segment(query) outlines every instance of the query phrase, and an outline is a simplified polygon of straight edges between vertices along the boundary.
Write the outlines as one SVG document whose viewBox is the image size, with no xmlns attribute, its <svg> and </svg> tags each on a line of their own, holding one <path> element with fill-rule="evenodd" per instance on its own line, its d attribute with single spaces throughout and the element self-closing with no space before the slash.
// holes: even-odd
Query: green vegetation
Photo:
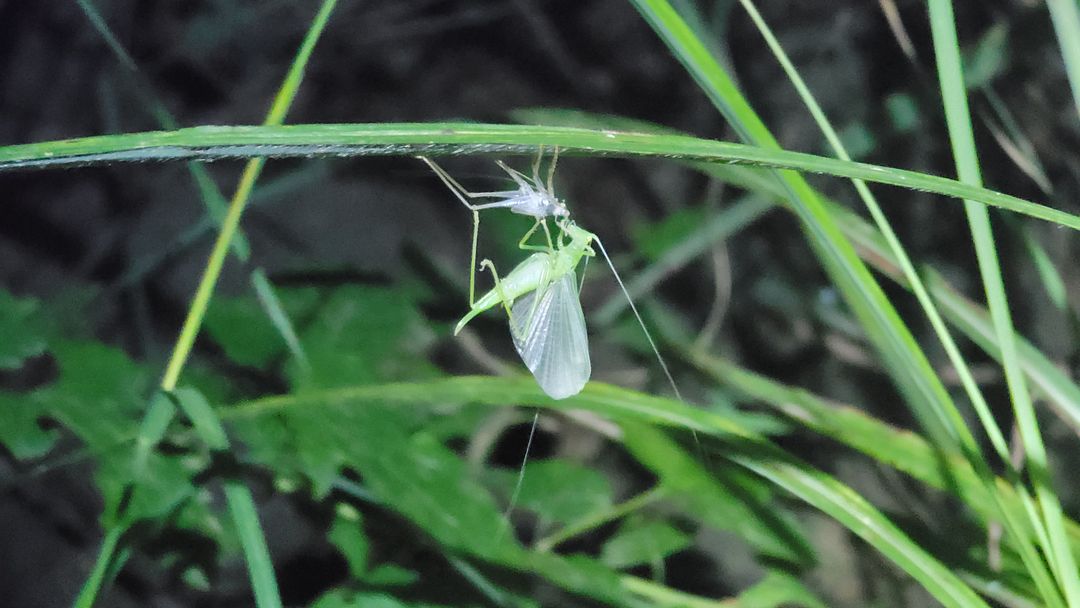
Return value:
<svg viewBox="0 0 1080 608">
<path fill-rule="evenodd" d="M 39 175 L 108 165 L 120 180 L 136 161 L 187 162 L 203 221 L 164 249 L 182 250 L 210 229 L 218 233 L 166 357 L 134 357 L 81 321 L 93 293 L 69 300 L 0 294 L 0 443 L 16 469 L 25 473 L 88 462 L 101 500 L 99 546 L 74 605 L 98 606 L 134 555 L 143 555 L 194 593 L 212 593 L 228 560 L 243 561 L 250 598 L 260 608 L 282 607 L 288 565 L 278 562 L 268 504 L 284 497 L 343 569 L 306 603 L 318 607 L 521 606 L 599 604 L 618 606 L 819 606 L 844 604 L 821 579 L 864 580 L 863 605 L 1080 606 L 1080 486 L 1070 471 L 1080 440 L 1080 387 L 1060 364 L 1064 357 L 1021 335 L 1030 298 L 1074 321 L 1068 279 L 1036 235 L 1046 227 L 1080 230 L 1076 206 L 1050 194 L 1047 172 L 991 86 L 1008 64 L 1008 29 L 990 26 L 971 48 L 961 47 L 950 0 L 927 0 L 939 106 L 920 105 L 907 93 L 890 94 L 881 102 L 882 125 L 836 128 L 752 0 L 734 9 L 761 36 L 823 142 L 816 154 L 786 150 L 740 87 L 713 33 L 723 29 L 690 2 L 632 0 L 623 10 L 638 12 L 741 141 L 701 138 L 645 121 L 577 110 L 518 109 L 515 124 L 453 122 L 283 125 L 326 31 L 335 27 L 337 1 L 322 1 L 261 126 L 178 126 L 92 3 L 78 0 L 88 24 L 137 81 L 144 103 L 163 129 L 0 146 L 0 171 Z M 649 372 L 632 390 L 610 373 L 567 400 L 549 400 L 503 345 L 488 353 L 471 327 L 456 344 L 444 302 L 465 313 L 468 267 L 440 263 L 438 252 L 425 250 L 427 270 L 397 281 L 322 278 L 329 265 L 290 277 L 265 270 L 257 239 L 241 228 L 247 209 L 280 182 L 259 181 L 268 158 L 472 155 L 527 157 L 558 146 L 564 167 L 595 157 L 647 160 L 649 167 L 672 166 L 739 194 L 705 199 L 639 225 L 614 255 L 688 400 L 673 400 L 622 296 L 612 290 L 585 302 L 597 360 L 605 356 Z M 666 296 L 663 282 L 761 222 L 780 217 L 799 228 L 824 273 L 821 277 L 775 277 L 729 297 L 766 303 L 785 324 L 774 348 L 788 348 L 803 332 L 820 332 L 833 383 L 810 381 L 796 369 L 754 370 L 755 355 L 715 347 L 718 329 L 706 330 L 719 304 Z M 952 237 L 966 247 L 971 273 L 957 286 L 955 265 L 940 273 L 931 254 L 906 249 L 886 196 L 915 193 L 932 198 L 934 213 L 968 225 Z M 881 129 L 933 139 L 950 150 L 958 179 L 854 160 L 872 152 Z M 1017 166 L 1047 197 L 1034 201 L 984 187 L 975 130 L 985 128 L 1012 145 Z M 707 566 L 678 577 L 678 556 L 711 551 L 739 553 L 756 582 L 715 594 Z M 1067 81 L 1080 96 L 1080 16 L 1073 1 L 1047 3 Z M 537 451 L 524 466 L 520 494 L 515 491 L 524 444 L 503 437 L 528 428 L 537 410 L 543 435 L 579 434 L 579 449 Z M 847 553 L 822 539 L 825 517 L 875 556 L 863 570 L 832 565 Z M 520 226 L 487 210 L 480 230 L 490 249 L 513 254 Z M 232 199 L 222 194 L 202 161 L 246 159 Z M 219 294 L 222 272 L 245 275 L 246 293 Z M 159 272 L 159 262 L 137 259 L 118 283 Z M 303 191 L 320 180 L 298 170 L 294 214 L 304 214 Z M 836 201 L 847 181 L 854 185 L 859 208 Z M 448 347 L 473 355 L 469 363 L 449 362 Z M 1023 288 L 1011 284 L 1019 266 L 1032 268 Z M 805 297 L 818 279 L 832 299 Z M 856 390 L 860 374 L 885 388 Z M 45 366 L 46 380 L 15 386 Z M 583 284 L 608 281 L 593 267 Z M 968 97 L 990 100 L 972 111 Z M 909 594 L 891 598 L 889 584 Z M 568 199 L 575 214 L 587 205 Z"/>
</svg>

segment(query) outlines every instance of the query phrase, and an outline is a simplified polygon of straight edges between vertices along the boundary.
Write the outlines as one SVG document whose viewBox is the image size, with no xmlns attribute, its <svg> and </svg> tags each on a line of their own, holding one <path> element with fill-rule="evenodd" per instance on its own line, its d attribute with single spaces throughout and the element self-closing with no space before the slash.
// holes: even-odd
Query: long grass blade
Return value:
<svg viewBox="0 0 1080 608">
<path fill-rule="evenodd" d="M 1075 0 L 1047 0 L 1047 7 L 1050 13 L 1066 69 L 1066 73 L 1078 113 L 1080 113 L 1080 8 Z"/>
<path fill-rule="evenodd" d="M 193 345 L 233 238 L 237 232 L 242 211 L 249 200 L 264 159 L 253 159 L 245 169 L 222 226 L 161 381 L 162 390 L 177 397 L 177 402 L 193 422 L 201 439 L 213 449 L 223 450 L 228 448 L 228 438 L 213 410 L 197 392 L 185 389 L 175 390 L 182 370 Z M 273 566 L 259 522 L 254 500 L 248 488 L 241 483 L 231 480 L 225 483 L 227 504 L 237 530 L 244 553 L 257 605 L 261 608 L 278 608 L 282 605 Z M 298 89 L 307 63 L 317 41 L 328 22 L 337 0 L 324 0 L 271 107 L 267 120 L 268 124 L 280 124 Z"/>
<path fill-rule="evenodd" d="M 853 183 L 900 268 L 909 287 L 914 293 L 959 377 L 962 385 L 1000 461 L 1005 463 L 1009 462 L 1009 448 L 1004 436 L 955 341 L 915 268 L 869 188 L 863 181 L 854 179 Z M 997 493 L 990 469 L 985 464 L 979 446 L 971 435 L 964 433 L 959 435 L 964 445 L 964 452 L 972 462 L 993 502 L 1002 512 L 1001 520 L 1007 530 L 1021 545 L 1021 554 L 1028 568 L 1034 571 L 1033 578 L 1043 585 L 1045 594 L 1050 592 L 1050 578 L 1028 534 L 1016 527 L 1020 522 L 1008 514 Z M 840 139 L 822 110 L 751 0 L 740 0 L 770 47 L 837 156 L 845 160 L 851 159 Z M 1025 493 L 1025 488 L 1017 487 L 1018 493 Z"/>
<path fill-rule="evenodd" d="M 1027 470 L 1039 501 L 1049 543 L 1044 549 L 1068 605 L 1080 605 L 1080 582 L 1075 561 L 1065 539 L 1063 516 L 1059 500 L 1053 489 L 1045 449 L 1025 378 L 1017 358 L 1013 328 L 987 208 L 965 201 L 965 206 L 993 324 L 1001 354 L 1001 359 L 1014 412 L 1027 457 Z M 945 113 L 958 174 L 963 182 L 981 186 L 981 176 L 967 102 L 951 0 L 929 0 L 930 18 L 941 91 L 945 107 Z"/>
<path fill-rule="evenodd" d="M 308 157 L 465 154 L 509 154 L 535 156 L 540 147 L 557 147 L 565 154 L 661 158 L 785 169 L 867 181 L 934 193 L 957 199 L 971 200 L 1075 229 L 1080 229 L 1080 216 L 999 192 L 924 173 L 774 149 L 682 136 L 558 127 L 456 123 L 381 123 L 377 124 L 198 127 L 177 130 L 101 136 L 0 147 L 0 170 L 107 164 L 117 162 L 197 159 L 208 160 L 265 157 Z"/>
<path fill-rule="evenodd" d="M 77 5 L 81 8 L 93 27 L 134 81 L 134 88 L 162 129 L 172 130 L 178 128 L 178 122 L 162 101 L 157 96 L 136 62 L 116 37 L 103 17 L 90 0 L 76 0 Z M 195 162 L 188 162 L 187 167 L 208 213 L 219 226 L 226 216 L 226 200 L 204 166 Z M 239 260 L 246 262 L 250 255 L 250 248 L 246 238 L 242 231 L 238 231 L 231 245 L 233 251 Z"/>
<path fill-rule="evenodd" d="M 273 565 L 250 490 L 239 481 L 229 480 L 224 483 L 224 490 L 229 511 L 238 535 L 252 583 L 256 604 L 260 608 L 280 608 L 282 604 L 276 582 Z M 199 438 L 213 451 L 228 451 L 230 444 L 226 432 L 216 412 L 197 390 L 186 388 L 180 388 L 171 392 L 176 404 L 192 423 Z"/>
<path fill-rule="evenodd" d="M 853 185 L 888 245 L 904 276 L 928 318 L 958 376 L 965 391 L 975 409 L 992 444 L 1002 461 L 1008 461 L 1009 448 L 1004 436 L 994 417 L 965 360 L 900 241 L 876 199 L 864 181 L 853 179 Z M 743 7 L 756 25 L 828 142 L 838 157 L 844 160 L 851 160 L 850 156 L 831 123 L 751 0 L 739 0 Z M 977 451 L 977 446 L 972 439 L 965 449 Z"/>
<path fill-rule="evenodd" d="M 685 359 L 714 380 L 733 389 L 741 395 L 774 409 L 794 421 L 820 434 L 834 439 L 929 486 L 954 493 L 987 523 L 999 516 L 988 488 L 968 462 L 958 457 L 943 461 L 940 454 L 921 436 L 890 426 L 868 415 L 860 409 L 825 399 L 800 388 L 788 386 L 697 349 L 677 348 Z M 1003 500 L 1009 510 L 1016 513 L 1022 513 L 1020 498 L 1003 479 L 997 478 L 993 484 L 1002 488 Z M 1069 520 L 1066 527 L 1068 539 L 1074 553 L 1080 553 L 1080 525 Z M 1025 535 L 1033 535 L 1034 531 L 1025 531 Z"/>
</svg>

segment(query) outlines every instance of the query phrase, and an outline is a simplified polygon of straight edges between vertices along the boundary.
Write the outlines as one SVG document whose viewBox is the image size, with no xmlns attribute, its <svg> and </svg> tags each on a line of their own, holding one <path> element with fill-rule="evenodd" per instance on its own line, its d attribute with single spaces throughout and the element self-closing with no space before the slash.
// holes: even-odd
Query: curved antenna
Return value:
<svg viewBox="0 0 1080 608">
<path fill-rule="evenodd" d="M 676 397 L 681 402 L 685 402 L 665 361 L 661 355 L 653 339 L 620 276 L 614 266 L 600 238 L 594 235 L 594 239 L 614 276 L 620 288 L 626 297 L 630 307 L 640 326 L 662 369 L 664 374 L 670 385 Z"/>
</svg>

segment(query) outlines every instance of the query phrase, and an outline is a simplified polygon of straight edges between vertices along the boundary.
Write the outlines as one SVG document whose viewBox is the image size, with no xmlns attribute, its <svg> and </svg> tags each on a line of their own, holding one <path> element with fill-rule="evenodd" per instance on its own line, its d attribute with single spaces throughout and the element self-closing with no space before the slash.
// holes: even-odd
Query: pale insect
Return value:
<svg viewBox="0 0 1080 608">
<path fill-rule="evenodd" d="M 591 376 L 591 366 L 585 322 L 578 295 L 575 269 L 583 257 L 596 255 L 591 245 L 597 236 L 564 218 L 557 222 L 560 232 L 557 246 L 531 255 L 501 279 L 490 260 L 484 259 L 479 267 L 491 270 L 496 287 L 471 304 L 471 310 L 456 324 L 455 335 L 473 318 L 486 310 L 502 304 L 508 314 L 511 335 L 516 349 L 544 392 L 553 399 L 563 399 L 579 393 Z"/>
<path fill-rule="evenodd" d="M 557 147 L 545 184 L 539 177 L 542 149 L 533 165 L 532 180 L 498 161 L 499 166 L 518 184 L 518 190 L 493 192 L 469 192 L 430 159 L 421 157 L 474 216 L 470 279 L 470 310 L 457 325 L 455 334 L 480 313 L 501 304 L 508 314 L 511 334 L 516 349 L 546 394 L 555 399 L 567 398 L 580 392 L 591 375 L 587 333 L 578 295 L 576 268 L 580 261 L 596 255 L 591 245 L 596 242 L 628 302 L 677 397 L 681 400 L 681 396 L 667 367 L 599 238 L 571 221 L 565 203 L 554 195 L 553 178 L 558 151 Z M 500 280 L 493 263 L 486 258 L 478 268 L 491 270 L 496 286 L 479 299 L 475 298 L 476 251 L 480 209 L 507 208 L 514 212 L 534 217 L 537 221 L 519 242 L 520 248 L 538 250 Z M 546 247 L 527 245 L 527 240 L 542 226 L 548 241 Z M 553 215 L 560 232 L 557 245 L 553 242 L 546 221 Z M 466 200 L 487 197 L 503 199 L 492 203 L 472 204 Z"/>
<path fill-rule="evenodd" d="M 584 315 L 580 304 L 576 270 L 578 263 L 596 255 L 591 243 L 596 243 L 624 294 L 677 398 L 682 398 L 671 374 L 599 238 L 571 221 L 566 205 L 555 196 L 552 183 L 558 149 L 556 149 L 545 188 L 539 177 L 540 155 L 533 166 L 532 181 L 502 163 L 498 163 L 519 185 L 518 191 L 469 193 L 432 161 L 424 157 L 420 157 L 473 213 L 474 224 L 470 276 L 470 310 L 455 327 L 455 336 L 471 320 L 484 311 L 500 305 L 506 310 L 514 346 L 543 391 L 552 399 L 564 399 L 580 393 L 592 374 Z M 491 261 L 484 258 L 479 267 L 492 271 L 495 287 L 477 300 L 474 293 L 479 210 L 499 207 L 534 217 L 537 221 L 518 244 L 522 249 L 539 249 L 501 279 Z M 506 513 L 512 512 L 524 479 L 525 465 L 523 461 Z M 543 226 L 547 240 L 547 248 L 525 244 L 539 226 Z M 554 215 L 559 232 L 557 246 L 552 239 L 545 220 Z M 490 197 L 502 198 L 497 202 L 475 205 L 469 203 L 466 198 Z M 538 420 L 538 412 L 533 418 L 525 453 L 527 458 Z"/>
<path fill-rule="evenodd" d="M 540 147 L 537 158 L 533 165 L 533 174 L 531 178 L 511 168 L 501 161 L 496 161 L 497 165 L 505 171 L 518 186 L 516 190 L 481 192 L 469 192 L 432 160 L 423 156 L 417 157 L 428 165 L 448 188 L 473 213 L 473 232 L 471 249 L 469 298 L 471 306 L 475 301 L 475 277 L 479 223 L 479 211 L 487 209 L 507 208 L 512 212 L 533 217 L 537 221 L 520 241 L 519 246 L 524 249 L 545 249 L 525 244 L 538 228 L 542 227 L 547 238 L 547 250 L 553 249 L 553 245 L 546 217 L 565 218 L 569 216 L 569 211 L 564 202 L 555 196 L 553 184 L 554 173 L 558 158 L 557 146 L 548 172 L 546 184 L 540 177 L 540 167 L 544 147 Z M 493 202 L 476 204 L 468 201 L 478 199 L 501 199 Z"/>
</svg>

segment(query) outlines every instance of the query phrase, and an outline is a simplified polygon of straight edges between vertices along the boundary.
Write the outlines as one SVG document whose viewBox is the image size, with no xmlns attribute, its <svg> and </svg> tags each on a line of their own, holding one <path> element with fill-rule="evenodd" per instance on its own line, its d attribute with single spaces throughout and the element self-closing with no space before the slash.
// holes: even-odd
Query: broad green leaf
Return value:
<svg viewBox="0 0 1080 608">
<path fill-rule="evenodd" d="M 445 606 L 427 603 L 419 603 L 407 602 L 385 593 L 360 592 L 347 589 L 334 589 L 323 594 L 310 608 L 446 608 Z"/>
<path fill-rule="evenodd" d="M 546 522 L 566 523 L 611 507 L 611 488 L 606 478 L 598 472 L 567 460 L 550 459 L 539 461 L 530 461 L 526 465 L 518 498 L 518 507 L 533 511 Z M 513 477 L 516 482 L 517 476 L 516 472 Z"/>
<path fill-rule="evenodd" d="M 43 429 L 40 423 L 45 414 L 41 403 L 34 396 L 6 393 L 0 393 L 0 443 L 9 450 L 16 459 L 23 460 L 41 457 L 51 450 L 57 438 L 56 431 Z"/>
<path fill-rule="evenodd" d="M 309 407 L 279 410 L 285 420 L 290 448 L 306 464 L 298 470 L 323 476 L 345 467 L 362 474 L 366 487 L 385 506 L 406 517 L 451 553 L 463 553 L 512 569 L 539 574 L 564 589 L 624 606 L 634 601 L 615 573 L 588 558 L 526 552 L 513 536 L 496 502 L 461 458 L 423 430 L 414 432 L 408 409 L 387 405 L 382 398 L 336 401 L 324 399 L 325 391 L 311 391 L 298 394 L 315 396 Z M 229 408 L 219 412 L 232 420 L 243 437 L 257 437 L 257 430 L 266 420 L 259 418 L 238 418 L 244 410 Z M 430 399 L 439 393 L 426 393 Z"/>
<path fill-rule="evenodd" d="M 605 543 L 601 551 L 601 561 L 611 568 L 622 569 L 644 564 L 655 563 L 692 545 L 692 537 L 663 521 L 639 521 L 632 519 L 621 527 L 617 533 Z"/>
<path fill-rule="evenodd" d="M 273 324 L 253 298 L 217 296 L 211 302 L 204 319 L 204 326 L 208 335 L 221 346 L 228 358 L 239 364 L 262 368 L 283 351 L 285 346 Z"/>
<path fill-rule="evenodd" d="M 347 286 L 335 290 L 317 308 L 317 318 L 302 331 L 301 340 L 310 363 L 310 371 L 291 366 L 288 371 L 296 388 L 341 386 L 435 375 L 435 370 L 421 355 L 431 342 L 432 335 L 411 300 L 399 292 L 387 289 L 358 286 Z"/>
<path fill-rule="evenodd" d="M 769 571 L 763 579 L 737 596 L 738 608 L 785 608 L 791 606 L 802 606 L 808 608 L 826 608 L 825 604 L 819 599 L 801 582 L 789 574 L 779 571 Z"/>
</svg>

